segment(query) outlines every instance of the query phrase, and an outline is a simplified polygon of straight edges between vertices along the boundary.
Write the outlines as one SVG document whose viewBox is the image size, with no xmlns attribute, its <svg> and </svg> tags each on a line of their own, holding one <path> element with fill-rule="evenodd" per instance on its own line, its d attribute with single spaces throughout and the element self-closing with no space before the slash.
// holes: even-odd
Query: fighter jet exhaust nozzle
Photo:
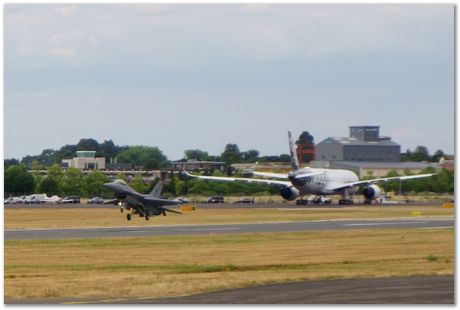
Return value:
<svg viewBox="0 0 460 310">
<path fill-rule="evenodd" d="M 287 187 L 285 187 L 281 190 L 280 195 L 286 200 L 290 201 L 295 200 L 298 196 L 299 198 L 300 193 L 295 187 L 291 186 Z"/>
<path fill-rule="evenodd" d="M 380 197 L 381 190 L 380 189 L 377 185 L 373 184 L 363 189 L 363 194 L 366 199 L 366 200 L 370 201 L 372 200 Z"/>
</svg>

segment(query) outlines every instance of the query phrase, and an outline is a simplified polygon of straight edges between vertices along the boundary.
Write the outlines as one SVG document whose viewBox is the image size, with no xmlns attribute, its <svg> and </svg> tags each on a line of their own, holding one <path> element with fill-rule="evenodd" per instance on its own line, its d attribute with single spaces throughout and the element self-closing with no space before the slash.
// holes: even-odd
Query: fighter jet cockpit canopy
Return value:
<svg viewBox="0 0 460 310">
<path fill-rule="evenodd" d="M 124 180 L 120 179 L 116 179 L 116 180 L 112 182 L 115 183 L 126 186 L 128 185 Z"/>
</svg>

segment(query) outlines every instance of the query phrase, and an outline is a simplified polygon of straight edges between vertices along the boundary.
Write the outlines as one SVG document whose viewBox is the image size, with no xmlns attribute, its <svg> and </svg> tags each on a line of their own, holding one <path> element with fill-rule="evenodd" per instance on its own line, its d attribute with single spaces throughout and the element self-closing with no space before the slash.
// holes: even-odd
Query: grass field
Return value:
<svg viewBox="0 0 460 310">
<path fill-rule="evenodd" d="M 91 298 L 160 297 L 182 295 L 220 289 L 287 281 L 342 278 L 454 274 L 454 229 L 377 229 L 371 230 L 223 235 L 184 236 L 59 240 L 5 241 L 4 254 L 5 267 L 4 290 L 6 299 L 39 298 Z"/>
<path fill-rule="evenodd" d="M 50 298 L 90 298 L 113 299 L 129 297 L 158 297 L 175 296 L 222 289 L 291 281 L 342 278 L 454 274 L 454 233 L 453 229 L 376 229 L 368 230 L 217 235 L 87 239 L 4 241 L 4 289 L 5 299 Z M 434 206 L 377 206 L 336 208 L 332 207 L 324 208 L 220 209 L 200 209 L 179 215 L 158 216 L 149 221 L 137 217 L 129 223 L 126 219 L 126 213 L 121 214 L 118 208 L 52 209 L 36 208 L 19 209 L 9 208 L 4 211 L 5 229 L 38 228 L 98 227 L 111 226 L 240 223 L 282 221 L 301 221 L 335 219 L 424 217 L 453 216 L 455 210 Z"/>
<path fill-rule="evenodd" d="M 165 216 L 154 217 L 149 221 L 135 216 L 129 223 L 126 219 L 126 213 L 120 213 L 118 208 L 68 208 L 57 209 L 33 208 L 9 208 L 4 210 L 4 222 L 5 229 L 57 228 L 99 227 L 122 226 L 182 225 L 195 224 L 218 224 L 287 221 L 303 221 L 337 219 L 386 218 L 422 216 L 453 216 L 455 209 L 444 209 L 441 205 L 425 206 L 375 206 L 366 206 L 339 208 L 335 207 L 319 208 L 298 208 L 294 206 L 268 209 L 242 208 L 234 209 L 204 208 L 186 212 L 182 215 L 172 214 Z"/>
</svg>

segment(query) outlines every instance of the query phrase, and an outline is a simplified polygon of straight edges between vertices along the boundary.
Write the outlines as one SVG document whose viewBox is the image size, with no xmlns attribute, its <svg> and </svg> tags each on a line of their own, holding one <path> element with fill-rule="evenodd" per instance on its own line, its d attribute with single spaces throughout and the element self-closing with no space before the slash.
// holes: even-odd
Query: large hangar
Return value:
<svg viewBox="0 0 460 310">
<path fill-rule="evenodd" d="M 323 161 L 345 161 L 368 162 L 400 162 L 400 156 L 401 146 L 389 137 L 379 135 L 379 126 L 350 126 L 350 137 L 330 137 L 322 141 L 316 145 L 316 160 Z"/>
</svg>

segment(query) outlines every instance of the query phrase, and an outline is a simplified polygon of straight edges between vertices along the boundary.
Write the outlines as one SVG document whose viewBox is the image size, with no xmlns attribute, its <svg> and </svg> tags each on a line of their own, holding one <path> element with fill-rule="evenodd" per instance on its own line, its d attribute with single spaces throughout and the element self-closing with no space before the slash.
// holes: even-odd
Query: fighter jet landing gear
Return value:
<svg viewBox="0 0 460 310">
<path fill-rule="evenodd" d="M 146 213 L 145 218 L 147 221 L 150 220 L 150 216 L 151 215 L 147 214 Z"/>
<path fill-rule="evenodd" d="M 353 200 L 349 199 L 341 199 L 338 201 L 339 205 L 351 205 L 353 204 Z"/>
<path fill-rule="evenodd" d="M 131 214 L 127 214 L 127 220 L 130 221 L 132 217 L 132 215 Z"/>
</svg>

